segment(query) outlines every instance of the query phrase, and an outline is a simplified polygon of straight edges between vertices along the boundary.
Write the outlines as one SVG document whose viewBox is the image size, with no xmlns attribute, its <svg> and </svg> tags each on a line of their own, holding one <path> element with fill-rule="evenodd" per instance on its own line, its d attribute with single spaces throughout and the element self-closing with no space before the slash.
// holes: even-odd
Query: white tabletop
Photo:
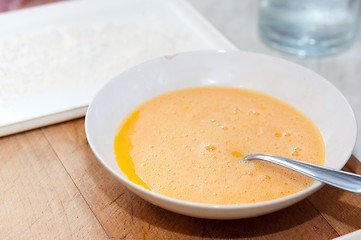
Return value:
<svg viewBox="0 0 361 240">
<path fill-rule="evenodd" d="M 358 126 L 361 126 L 361 23 L 359 26 L 360 30 L 352 46 L 342 53 L 332 56 L 320 58 L 307 59 L 303 59 L 290 55 L 282 53 L 269 47 L 262 42 L 258 34 L 257 22 L 258 8 L 258 1 L 250 0 L 228 0 L 224 1 L 212 0 L 187 0 L 199 11 L 228 38 L 241 50 L 257 52 L 263 53 L 284 58 L 302 65 L 316 72 L 334 84 L 344 95 L 349 102 L 355 114 Z M 361 161 L 361 127 L 358 128 L 358 136 L 353 154 Z M 348 126 L 339 126 L 343 128 Z"/>
</svg>

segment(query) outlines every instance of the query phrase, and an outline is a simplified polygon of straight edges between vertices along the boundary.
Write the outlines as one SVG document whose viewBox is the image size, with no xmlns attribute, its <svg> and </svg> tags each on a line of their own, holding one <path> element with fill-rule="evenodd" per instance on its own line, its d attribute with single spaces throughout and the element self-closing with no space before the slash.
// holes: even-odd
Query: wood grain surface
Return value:
<svg viewBox="0 0 361 240">
<path fill-rule="evenodd" d="M 332 187 L 326 186 L 308 198 L 290 207 L 268 215 L 246 219 L 222 221 L 193 218 L 173 213 L 150 204 L 129 191 L 99 163 L 89 148 L 84 131 L 84 118 L 6 137 L 0 138 L 0 184 L 1 188 L 0 207 L 0 239 L 331 239 L 361 228 L 361 195 L 346 192 Z M 361 173 L 361 163 L 352 156 L 344 170 Z"/>
</svg>

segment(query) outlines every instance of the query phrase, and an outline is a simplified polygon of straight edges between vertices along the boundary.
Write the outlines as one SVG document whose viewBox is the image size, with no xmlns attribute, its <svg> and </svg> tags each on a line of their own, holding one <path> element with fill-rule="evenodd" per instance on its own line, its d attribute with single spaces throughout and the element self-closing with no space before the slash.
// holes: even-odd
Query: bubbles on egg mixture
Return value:
<svg viewBox="0 0 361 240">
<path fill-rule="evenodd" d="M 282 134 L 278 132 L 277 132 L 273 135 L 278 138 L 282 137 Z"/>
<path fill-rule="evenodd" d="M 223 130 L 228 130 L 228 127 L 222 125 L 219 127 Z"/>
<path fill-rule="evenodd" d="M 208 145 L 205 145 L 204 149 L 209 152 L 212 152 L 216 150 L 216 147 L 215 146 L 211 144 L 206 144 Z"/>
<path fill-rule="evenodd" d="M 244 156 L 241 152 L 237 151 L 232 151 L 231 155 L 234 157 L 239 158 L 243 158 Z"/>
<path fill-rule="evenodd" d="M 294 157 L 299 157 L 300 155 L 301 150 L 302 152 L 302 148 L 298 147 L 295 147 L 291 153 L 291 156 Z"/>
</svg>

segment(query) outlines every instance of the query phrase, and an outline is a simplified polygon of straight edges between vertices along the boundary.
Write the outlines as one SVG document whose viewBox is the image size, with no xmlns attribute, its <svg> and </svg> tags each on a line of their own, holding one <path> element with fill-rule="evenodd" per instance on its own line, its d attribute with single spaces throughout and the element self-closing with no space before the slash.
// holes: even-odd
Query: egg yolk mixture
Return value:
<svg viewBox="0 0 361 240">
<path fill-rule="evenodd" d="M 114 149 L 116 160 L 122 172 L 132 181 L 152 191 L 175 198 L 194 202 L 216 204 L 227 204 L 250 203 L 275 199 L 300 191 L 310 185 L 313 180 L 300 174 L 271 163 L 256 160 L 245 162 L 240 160 L 244 155 L 259 153 L 278 155 L 292 158 L 320 165 L 324 162 L 325 149 L 322 137 L 316 126 L 301 112 L 284 102 L 268 95 L 253 90 L 225 87 L 199 87 L 178 90 L 166 93 L 149 100 L 139 106 L 121 122 L 114 140 Z"/>
</svg>

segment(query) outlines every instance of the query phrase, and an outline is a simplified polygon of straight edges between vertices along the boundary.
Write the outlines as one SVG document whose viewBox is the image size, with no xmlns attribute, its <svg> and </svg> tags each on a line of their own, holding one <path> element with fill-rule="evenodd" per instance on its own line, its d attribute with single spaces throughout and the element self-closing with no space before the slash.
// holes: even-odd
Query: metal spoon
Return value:
<svg viewBox="0 0 361 240">
<path fill-rule="evenodd" d="M 338 170 L 326 167 L 323 167 L 316 165 L 292 159 L 279 156 L 270 155 L 262 154 L 251 154 L 253 155 L 248 155 L 243 158 L 244 161 L 253 160 L 262 160 L 277 164 L 298 172 L 305 175 L 315 179 L 319 181 L 351 192 L 361 193 L 361 175 L 356 174 Z"/>
</svg>

